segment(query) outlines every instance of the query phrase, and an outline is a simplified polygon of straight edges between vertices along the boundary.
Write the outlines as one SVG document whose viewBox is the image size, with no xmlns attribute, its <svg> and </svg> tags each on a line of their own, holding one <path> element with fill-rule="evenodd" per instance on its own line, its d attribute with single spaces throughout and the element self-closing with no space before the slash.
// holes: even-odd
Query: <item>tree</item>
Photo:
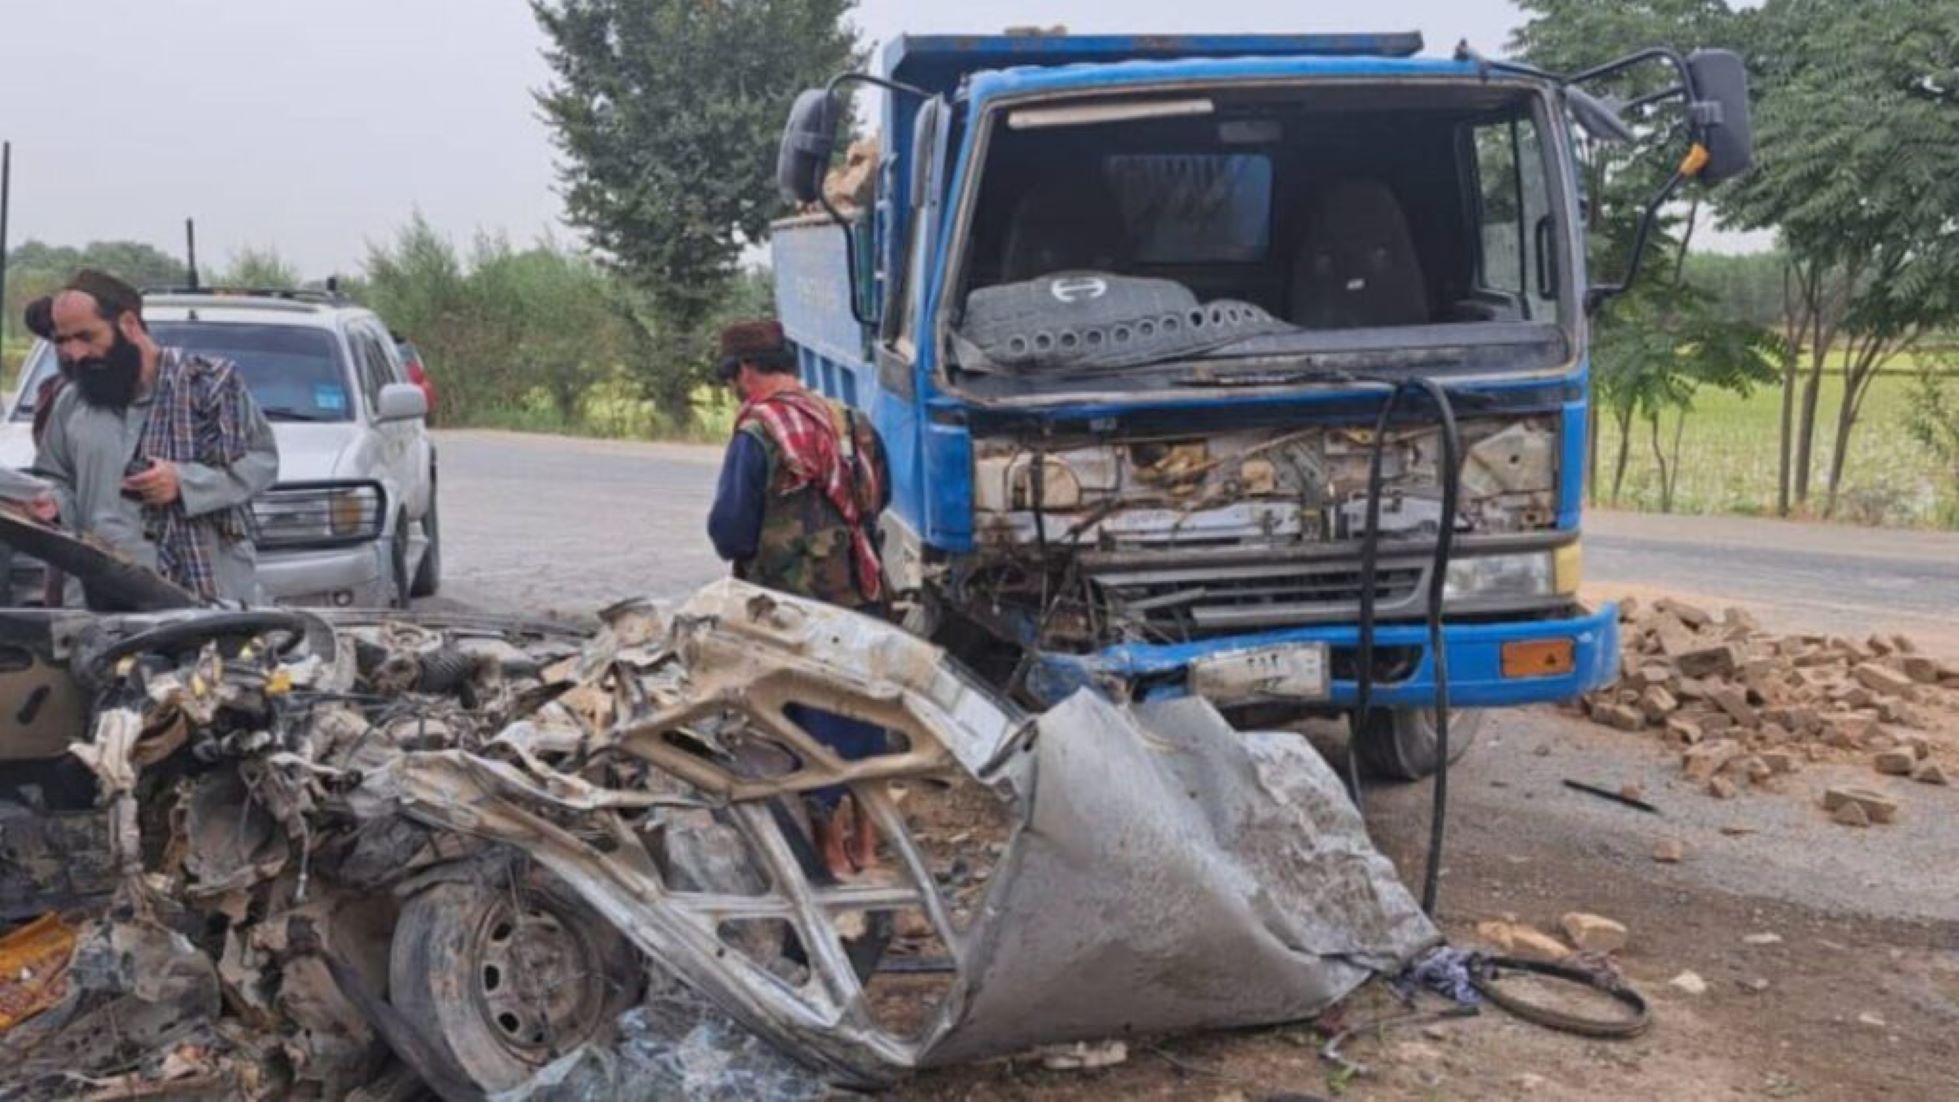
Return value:
<svg viewBox="0 0 1959 1102">
<path fill-rule="evenodd" d="M 707 376 L 703 328 L 727 291 L 743 248 L 762 239 L 769 217 L 780 209 L 772 171 L 782 124 L 795 93 L 860 63 L 856 31 L 843 20 L 855 0 L 748 0 L 706 4 L 696 0 L 533 0 L 533 12 L 552 43 L 545 55 L 556 79 L 536 97 L 563 157 L 560 173 L 568 220 L 584 232 L 593 248 L 637 288 L 649 317 L 637 320 L 656 348 L 638 367 L 646 394 L 682 429 L 693 421 L 692 394 Z"/>
<path fill-rule="evenodd" d="M 1687 199 L 1661 212 L 1639 280 L 1594 321 L 1591 497 L 1597 501 L 1599 419 L 1602 408 L 1619 430 L 1609 499 L 1618 501 L 1630 460 L 1635 417 L 1647 425 L 1664 508 L 1671 508 L 1680 436 L 1696 390 L 1707 385 L 1744 391 L 1771 371 L 1760 355 L 1774 343 L 1759 327 L 1713 310 L 1711 297 L 1688 281 L 1688 256 L 1694 234 L 1706 219 L 1701 192 L 1690 191 Z M 1575 72 L 1658 43 L 1684 49 L 1731 43 L 1739 34 L 1732 12 L 1719 0 L 1519 0 L 1529 19 L 1511 41 L 1511 51 L 1550 71 Z M 1683 107 L 1674 101 L 1628 118 L 1640 139 L 1631 145 L 1608 145 L 1579 136 L 1578 153 L 1592 210 L 1588 255 L 1596 271 L 1610 279 L 1630 266 L 1643 208 L 1674 168 L 1682 151 Z M 1627 71 L 1608 89 L 1630 99 L 1670 84 L 1674 73 L 1656 65 Z M 1661 442 L 1661 421 L 1669 410 L 1675 414 L 1671 448 Z"/>
<path fill-rule="evenodd" d="M 271 290 L 297 288 L 301 282 L 298 272 L 272 247 L 261 248 L 248 246 L 233 254 L 228 267 L 210 276 L 205 282 L 212 286 Z"/>
<path fill-rule="evenodd" d="M 1816 409 L 1825 359 L 1834 357 L 1844 380 L 1828 467 L 1825 515 L 1834 513 L 1850 444 L 1870 386 L 1886 363 L 1959 315 L 1959 73 L 1959 3 L 1947 0 L 1771 0 L 1747 18 L 1759 90 L 1757 169 L 1730 198 L 1733 216 L 1742 226 L 1778 228 L 1805 311 L 1810 373 L 1804 392 L 1794 466 L 1794 498 L 1806 501 Z"/>
<path fill-rule="evenodd" d="M 1938 464 L 1941 472 L 1936 490 L 1943 521 L 1949 526 L 1959 525 L 1959 397 L 1948 386 L 1948 381 L 1932 367 L 1922 369 L 1915 384 L 1911 405 L 1906 421 L 1907 432 Z"/>
<path fill-rule="evenodd" d="M 131 241 L 97 241 L 79 249 L 67 246 L 53 246 L 30 239 L 10 250 L 6 259 L 7 275 L 6 314 L 9 334 L 18 333 L 21 313 L 28 301 L 63 286 L 80 268 L 94 268 L 109 272 L 139 288 L 180 286 L 187 280 L 184 262 L 150 245 Z"/>
<path fill-rule="evenodd" d="M 417 213 L 389 244 L 371 246 L 359 293 L 392 328 L 415 341 L 441 382 L 442 417 L 463 425 L 498 412 L 521 411 L 547 405 L 561 427 L 584 420 L 584 403 L 593 386 L 620 373 L 629 341 L 614 305 L 622 293 L 619 283 L 586 257 L 567 251 L 549 239 L 521 252 L 500 234 L 480 234 L 466 258 Z"/>
</svg>

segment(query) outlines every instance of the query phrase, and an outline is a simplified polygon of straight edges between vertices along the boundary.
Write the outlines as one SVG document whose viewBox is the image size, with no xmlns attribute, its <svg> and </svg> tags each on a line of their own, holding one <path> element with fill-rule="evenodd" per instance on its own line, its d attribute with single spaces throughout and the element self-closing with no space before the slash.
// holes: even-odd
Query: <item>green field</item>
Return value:
<svg viewBox="0 0 1959 1102">
<path fill-rule="evenodd" d="M 1905 429 L 1919 364 L 1937 361 L 1901 359 L 1871 384 L 1847 459 L 1836 519 L 1863 524 L 1959 527 L 1959 488 Z M 1775 510 L 1779 459 L 1780 388 L 1759 387 L 1746 397 L 1708 389 L 1697 398 L 1682 435 L 1674 512 L 1772 514 Z M 1647 427 L 1636 419 L 1626 477 L 1618 507 L 1656 511 L 1660 505 L 1660 486 Z M 1821 515 L 1843 380 L 1826 375 L 1820 400 L 1812 462 L 1810 515 Z M 1600 504 L 1609 504 L 1611 474 L 1620 436 L 1609 417 L 1602 419 L 1598 453 Z M 1670 442 L 1672 416 L 1663 421 L 1662 444 Z M 1953 369 L 1959 369 L 1959 354 L 1946 353 L 1953 361 Z M 1959 375 L 1950 384 L 1959 389 Z"/>
<path fill-rule="evenodd" d="M 1837 518 L 1854 523 L 1959 528 L 1959 487 L 1904 430 L 1917 370 L 1928 365 L 1959 373 L 1959 350 L 1901 358 L 1871 386 L 1860 423 L 1854 431 Z M 1708 389 L 1697 398 L 1682 437 L 1674 511 L 1686 513 L 1770 514 L 1775 511 L 1780 389 L 1759 387 L 1746 397 Z M 638 439 L 679 437 L 651 406 L 620 382 L 593 388 L 576 423 L 565 423 L 541 392 L 519 408 L 495 409 L 482 418 L 482 427 Z M 1636 420 L 1626 477 L 1617 508 L 1658 510 L 1660 487 L 1645 426 Z M 1811 515 L 1821 513 L 1842 379 L 1825 376 L 1813 460 Z M 725 395 L 704 387 L 696 397 L 697 423 L 685 438 L 707 442 L 725 441 L 735 412 Z M 1610 476 L 1620 434 L 1608 418 L 1601 421 L 1599 504 L 1609 504 Z M 13 371 L 27 347 L 10 339 L 0 359 L 0 378 L 10 390 Z M 1670 440 L 1672 417 L 1666 419 L 1662 442 Z"/>
</svg>

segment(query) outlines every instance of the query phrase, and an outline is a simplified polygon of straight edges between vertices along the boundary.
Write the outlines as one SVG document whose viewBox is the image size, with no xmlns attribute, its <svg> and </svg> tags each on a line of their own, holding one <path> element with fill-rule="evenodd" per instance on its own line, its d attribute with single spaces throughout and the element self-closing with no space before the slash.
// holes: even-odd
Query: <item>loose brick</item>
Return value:
<svg viewBox="0 0 1959 1102">
<path fill-rule="evenodd" d="M 1889 775 L 1909 776 L 1917 766 L 1918 759 L 1915 753 L 1909 749 L 1885 750 L 1877 754 L 1873 763 L 1878 773 Z"/>
<path fill-rule="evenodd" d="M 1900 808 L 1898 801 L 1881 793 L 1866 788 L 1850 787 L 1834 787 L 1826 790 L 1823 801 L 1825 811 L 1835 812 L 1847 803 L 1859 804 L 1873 823 L 1887 823 L 1894 820 Z"/>
<path fill-rule="evenodd" d="M 1909 700 L 1916 698 L 1916 683 L 1902 672 L 1877 663 L 1866 662 L 1853 667 L 1852 674 L 1861 685 L 1878 695 Z"/>
</svg>

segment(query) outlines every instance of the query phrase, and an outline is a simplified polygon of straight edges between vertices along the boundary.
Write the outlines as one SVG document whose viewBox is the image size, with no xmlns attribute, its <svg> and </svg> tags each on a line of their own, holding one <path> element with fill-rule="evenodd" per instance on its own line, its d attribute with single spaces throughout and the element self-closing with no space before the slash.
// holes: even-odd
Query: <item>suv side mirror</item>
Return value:
<svg viewBox="0 0 1959 1102">
<path fill-rule="evenodd" d="M 381 388 L 377 399 L 376 421 L 384 423 L 426 418 L 428 411 L 427 398 L 421 388 L 411 383 L 390 383 Z"/>
<path fill-rule="evenodd" d="M 777 172 L 778 185 L 785 198 L 799 204 L 816 203 L 822 198 L 822 187 L 834 153 L 839 112 L 835 97 L 826 89 L 809 89 L 799 94 L 791 109 L 779 149 Z"/>
<path fill-rule="evenodd" d="M 1698 50 L 1687 58 L 1695 99 L 1690 108 L 1709 158 L 1697 177 L 1703 182 L 1711 185 L 1742 174 L 1752 166 L 1753 137 L 1747 75 L 1742 59 L 1731 50 Z"/>
</svg>

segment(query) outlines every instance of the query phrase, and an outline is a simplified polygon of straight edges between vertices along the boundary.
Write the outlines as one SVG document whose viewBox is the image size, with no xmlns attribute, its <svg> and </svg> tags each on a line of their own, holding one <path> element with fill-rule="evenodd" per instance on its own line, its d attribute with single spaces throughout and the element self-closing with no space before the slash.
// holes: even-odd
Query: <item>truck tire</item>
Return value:
<svg viewBox="0 0 1959 1102">
<path fill-rule="evenodd" d="M 389 962 L 390 1000 L 457 1072 L 490 1093 L 517 1087 L 552 1059 L 606 1033 L 641 994 L 643 968 L 629 941 L 561 886 L 552 884 L 511 885 L 499 882 L 460 881 L 436 883 L 406 902 L 394 930 Z"/>
<path fill-rule="evenodd" d="M 1374 710 L 1365 724 L 1350 719 L 1351 745 L 1363 766 L 1375 777 L 1397 781 L 1418 781 L 1432 776 L 1439 767 L 1434 708 Z M 1474 741 L 1487 715 L 1481 710 L 1455 709 L 1451 710 L 1449 760 L 1452 764 L 1460 759 Z"/>
</svg>

